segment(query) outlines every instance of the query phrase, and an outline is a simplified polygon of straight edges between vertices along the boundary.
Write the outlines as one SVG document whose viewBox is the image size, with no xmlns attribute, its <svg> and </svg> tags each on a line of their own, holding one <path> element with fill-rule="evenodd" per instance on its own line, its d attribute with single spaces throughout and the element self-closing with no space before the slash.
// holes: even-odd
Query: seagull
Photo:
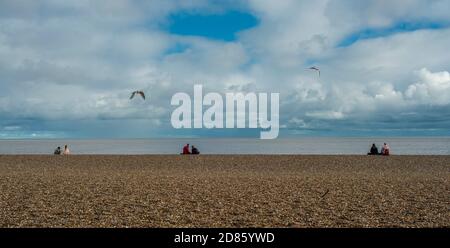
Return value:
<svg viewBox="0 0 450 248">
<path fill-rule="evenodd" d="M 313 70 L 314 70 L 318 72 L 320 78 L 320 69 L 314 66 L 306 69 Z"/>
<path fill-rule="evenodd" d="M 130 100 L 133 99 L 136 94 L 142 95 L 141 96 L 145 101 L 145 95 L 143 91 L 135 91 L 133 92 L 132 93 L 130 97 Z"/>
</svg>

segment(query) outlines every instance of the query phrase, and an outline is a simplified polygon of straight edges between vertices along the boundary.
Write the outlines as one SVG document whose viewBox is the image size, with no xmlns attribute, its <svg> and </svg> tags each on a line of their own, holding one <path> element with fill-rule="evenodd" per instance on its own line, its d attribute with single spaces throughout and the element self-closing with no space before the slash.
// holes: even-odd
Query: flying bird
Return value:
<svg viewBox="0 0 450 248">
<path fill-rule="evenodd" d="M 145 95 L 143 91 L 136 91 L 132 92 L 132 93 L 130 97 L 130 100 L 133 99 L 136 94 L 139 94 L 145 101 Z"/>
<path fill-rule="evenodd" d="M 317 67 L 314 66 L 306 69 L 310 70 L 314 70 L 318 72 L 319 78 L 320 76 L 320 69 Z"/>
</svg>

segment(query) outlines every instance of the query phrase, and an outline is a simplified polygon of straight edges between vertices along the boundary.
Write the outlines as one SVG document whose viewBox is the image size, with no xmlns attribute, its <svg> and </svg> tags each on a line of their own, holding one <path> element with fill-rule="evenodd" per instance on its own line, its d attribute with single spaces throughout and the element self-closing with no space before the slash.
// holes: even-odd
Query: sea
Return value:
<svg viewBox="0 0 450 248">
<path fill-rule="evenodd" d="M 63 148 L 67 143 L 72 154 L 128 154 L 132 155 L 145 154 L 179 154 L 183 146 L 188 143 L 197 147 L 202 154 L 288 154 L 347 155 L 367 154 L 373 142 L 380 149 L 384 142 L 388 143 L 390 147 L 390 153 L 396 155 L 450 155 L 450 137 L 378 137 L 374 138 L 366 137 L 306 137 L 304 138 L 283 138 L 271 140 L 266 140 L 242 138 L 206 138 L 184 139 L 127 139 L 75 140 L 62 139 L 28 140 L 0 140 L 0 154 L 52 154 L 55 148 L 59 146 Z"/>
</svg>

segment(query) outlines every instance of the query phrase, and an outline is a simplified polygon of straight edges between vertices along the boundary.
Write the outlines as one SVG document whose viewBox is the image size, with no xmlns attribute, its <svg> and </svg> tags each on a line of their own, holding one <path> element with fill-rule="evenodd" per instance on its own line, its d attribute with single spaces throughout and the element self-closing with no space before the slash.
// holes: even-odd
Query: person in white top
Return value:
<svg viewBox="0 0 450 248">
<path fill-rule="evenodd" d="M 70 153 L 70 151 L 67 145 L 66 144 L 64 150 L 63 155 L 69 155 Z"/>
<path fill-rule="evenodd" d="M 390 148 L 385 142 L 384 145 L 382 149 L 382 155 L 389 155 L 390 153 Z"/>
</svg>

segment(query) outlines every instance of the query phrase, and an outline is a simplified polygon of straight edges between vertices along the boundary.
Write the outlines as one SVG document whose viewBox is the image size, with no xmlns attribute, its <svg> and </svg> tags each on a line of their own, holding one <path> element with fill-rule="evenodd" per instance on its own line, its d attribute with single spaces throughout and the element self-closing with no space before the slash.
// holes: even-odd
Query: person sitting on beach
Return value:
<svg viewBox="0 0 450 248">
<path fill-rule="evenodd" d="M 374 143 L 371 148 L 369 153 L 367 154 L 370 155 L 378 155 L 379 153 L 378 154 L 378 149 Z"/>
<path fill-rule="evenodd" d="M 384 145 L 383 145 L 381 154 L 387 156 L 390 154 L 390 148 L 385 142 Z"/>
<path fill-rule="evenodd" d="M 67 145 L 66 144 L 64 150 L 63 155 L 69 155 L 70 153 L 70 151 Z"/>
<path fill-rule="evenodd" d="M 183 147 L 182 154 L 186 155 L 187 154 L 191 154 L 189 150 L 189 144 L 187 144 Z"/>
<path fill-rule="evenodd" d="M 192 154 L 200 154 L 200 153 L 198 149 L 192 145 Z"/>
<path fill-rule="evenodd" d="M 61 148 L 62 147 L 57 147 L 54 152 L 54 155 L 61 155 L 61 151 L 62 153 Z"/>
</svg>

